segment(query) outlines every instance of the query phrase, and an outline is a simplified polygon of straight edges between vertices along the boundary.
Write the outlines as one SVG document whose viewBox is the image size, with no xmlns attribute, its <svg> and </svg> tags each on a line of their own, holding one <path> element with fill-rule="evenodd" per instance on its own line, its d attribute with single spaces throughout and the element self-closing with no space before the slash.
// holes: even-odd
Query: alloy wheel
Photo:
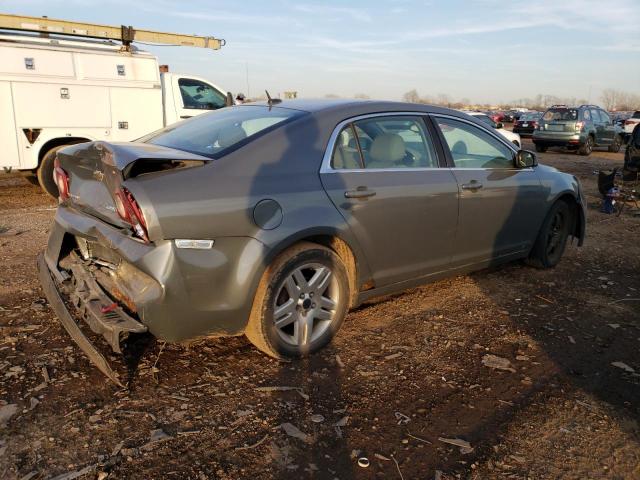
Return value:
<svg viewBox="0 0 640 480">
<path fill-rule="evenodd" d="M 563 241 L 564 235 L 565 218 L 561 211 L 555 212 L 555 214 L 551 222 L 547 239 L 547 245 L 546 252 L 548 256 L 552 257 L 556 253 L 557 249 L 561 247 Z"/>
<path fill-rule="evenodd" d="M 280 339 L 290 345 L 305 349 L 324 334 L 336 318 L 340 292 L 337 278 L 328 266 L 318 263 L 308 263 L 297 268 L 283 280 L 277 291 L 273 307 L 273 320 L 276 331 Z"/>
</svg>

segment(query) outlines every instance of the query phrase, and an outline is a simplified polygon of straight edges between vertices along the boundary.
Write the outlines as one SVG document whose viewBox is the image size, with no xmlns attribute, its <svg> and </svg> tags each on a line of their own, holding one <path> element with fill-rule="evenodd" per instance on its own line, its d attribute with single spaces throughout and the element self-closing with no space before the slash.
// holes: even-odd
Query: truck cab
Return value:
<svg viewBox="0 0 640 480">
<path fill-rule="evenodd" d="M 164 126 L 213 110 L 226 107 L 226 94 L 221 88 L 202 78 L 194 76 L 169 73 L 161 73 L 161 81 L 163 96 Z"/>
</svg>

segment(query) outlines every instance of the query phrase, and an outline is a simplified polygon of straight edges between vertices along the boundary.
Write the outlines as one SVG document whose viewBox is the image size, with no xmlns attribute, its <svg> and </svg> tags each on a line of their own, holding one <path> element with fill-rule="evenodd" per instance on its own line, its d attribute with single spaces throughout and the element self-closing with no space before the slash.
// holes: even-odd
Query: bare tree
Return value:
<svg viewBox="0 0 640 480">
<path fill-rule="evenodd" d="M 619 92 L 614 89 L 609 88 L 602 91 L 601 98 L 602 101 L 606 110 L 614 110 L 619 99 Z"/>
<path fill-rule="evenodd" d="M 403 101 L 410 103 L 420 103 L 420 97 L 416 89 L 413 89 L 403 94 Z"/>
</svg>

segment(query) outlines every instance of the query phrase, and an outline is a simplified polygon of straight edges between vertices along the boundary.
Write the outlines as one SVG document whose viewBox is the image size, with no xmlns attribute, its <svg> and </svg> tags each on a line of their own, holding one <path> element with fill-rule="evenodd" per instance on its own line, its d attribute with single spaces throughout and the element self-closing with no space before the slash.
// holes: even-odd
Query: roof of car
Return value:
<svg viewBox="0 0 640 480">
<path fill-rule="evenodd" d="M 332 110 L 341 110 L 355 107 L 361 109 L 366 109 L 372 111 L 422 111 L 426 112 L 447 111 L 451 112 L 451 110 L 424 104 L 375 100 L 351 99 L 299 99 L 283 100 L 277 103 L 272 104 L 273 107 L 286 108 L 310 112 L 316 112 Z M 241 107 L 255 105 L 268 106 L 268 101 L 261 101 L 241 105 Z"/>
</svg>

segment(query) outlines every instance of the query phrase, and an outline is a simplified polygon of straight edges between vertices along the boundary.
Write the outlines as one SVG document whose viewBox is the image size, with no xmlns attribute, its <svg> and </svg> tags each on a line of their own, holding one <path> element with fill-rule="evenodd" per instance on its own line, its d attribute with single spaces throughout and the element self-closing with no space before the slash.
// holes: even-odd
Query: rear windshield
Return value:
<svg viewBox="0 0 640 480">
<path fill-rule="evenodd" d="M 523 121 L 536 120 L 540 118 L 541 114 L 539 113 L 525 113 L 520 116 L 520 120 Z"/>
<path fill-rule="evenodd" d="M 305 113 L 301 111 L 282 108 L 257 105 L 247 105 L 247 106 L 224 108 L 216 111 L 201 115 L 186 121 L 174 124 L 140 139 L 140 141 L 194 153 L 216 159 L 221 157 L 230 151 L 247 143 L 260 134 L 273 129 Z"/>
<path fill-rule="evenodd" d="M 546 110 L 543 119 L 546 121 L 569 121 L 578 119 L 578 109 L 557 108 Z"/>
<path fill-rule="evenodd" d="M 640 118 L 640 111 L 636 111 L 635 113 L 634 111 L 632 118 L 637 119 L 635 118 Z"/>
</svg>

